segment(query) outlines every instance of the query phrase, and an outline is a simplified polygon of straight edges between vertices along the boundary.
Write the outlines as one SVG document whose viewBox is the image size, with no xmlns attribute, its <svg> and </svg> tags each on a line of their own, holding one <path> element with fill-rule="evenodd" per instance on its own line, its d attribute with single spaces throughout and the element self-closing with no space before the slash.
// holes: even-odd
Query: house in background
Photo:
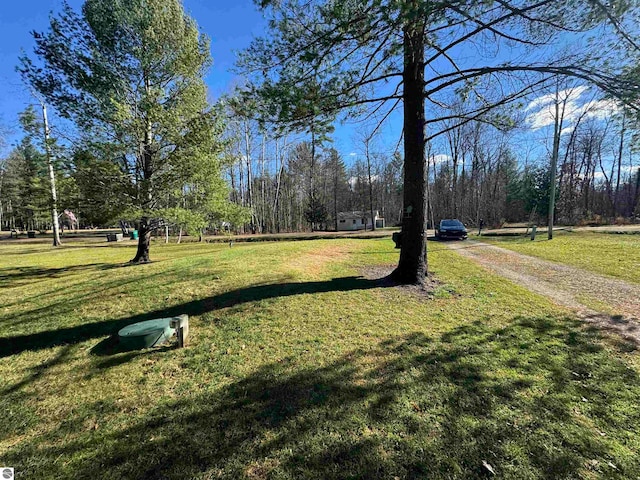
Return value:
<svg viewBox="0 0 640 480">
<path fill-rule="evenodd" d="M 374 210 L 375 217 L 372 220 L 371 213 L 362 211 L 344 212 L 338 213 L 338 231 L 344 231 L 371 230 L 374 222 L 376 228 L 384 228 L 385 224 L 384 218 L 379 216 L 379 212 Z"/>
</svg>

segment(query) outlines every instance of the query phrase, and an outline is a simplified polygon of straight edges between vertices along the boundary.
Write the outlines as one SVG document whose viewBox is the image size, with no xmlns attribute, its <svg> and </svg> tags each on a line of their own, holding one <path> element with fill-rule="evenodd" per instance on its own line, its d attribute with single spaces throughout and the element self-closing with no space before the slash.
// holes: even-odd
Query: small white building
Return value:
<svg viewBox="0 0 640 480">
<path fill-rule="evenodd" d="M 379 216 L 379 212 L 377 210 L 373 212 L 375 215 L 372 222 L 371 213 L 363 211 L 343 212 L 338 213 L 338 231 L 344 231 L 371 230 L 374 221 L 376 228 L 384 228 L 385 225 L 384 218 Z"/>
</svg>

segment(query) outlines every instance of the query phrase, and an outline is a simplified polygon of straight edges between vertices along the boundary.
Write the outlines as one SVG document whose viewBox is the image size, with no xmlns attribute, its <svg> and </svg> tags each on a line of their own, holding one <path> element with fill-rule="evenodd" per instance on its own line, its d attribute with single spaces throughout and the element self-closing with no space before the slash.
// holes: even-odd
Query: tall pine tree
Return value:
<svg viewBox="0 0 640 480">
<path fill-rule="evenodd" d="M 429 140 L 443 132 L 426 130 L 449 119 L 453 128 L 478 118 L 486 119 L 493 109 L 530 93 L 532 88 L 547 83 L 557 76 L 571 76 L 596 85 L 606 92 L 617 95 L 630 84 L 619 76 L 625 66 L 633 63 L 624 51 L 637 49 L 633 39 L 623 31 L 639 17 L 635 3 L 622 0 L 603 2 L 599 0 L 514 0 L 431 1 L 421 0 L 259 0 L 259 5 L 269 14 L 269 36 L 255 40 L 241 57 L 239 66 L 252 80 L 245 93 L 261 100 L 263 117 L 297 127 L 317 118 L 325 122 L 340 111 L 385 117 L 399 105 L 403 104 L 404 170 L 402 244 L 399 263 L 393 275 L 399 282 L 423 284 L 426 273 L 426 179 L 425 148 Z M 464 111 L 443 108 L 443 113 L 426 117 L 426 106 L 447 106 L 446 92 L 453 93 L 465 100 L 473 96 L 477 102 L 466 102 Z M 571 51 L 559 49 L 557 44 L 573 41 Z"/>
<path fill-rule="evenodd" d="M 53 105 L 61 115 L 71 119 L 92 143 L 100 142 L 111 155 L 111 160 L 122 166 L 135 188 L 129 203 L 138 220 L 140 235 L 137 253 L 132 262 L 148 262 L 151 232 L 165 221 L 164 198 L 173 192 L 203 182 L 207 188 L 217 183 L 210 178 L 220 176 L 221 161 L 219 136 L 221 132 L 220 117 L 207 101 L 207 91 L 203 78 L 211 62 L 208 39 L 199 33 L 197 25 L 185 12 L 180 0 L 87 0 L 78 14 L 66 3 L 58 16 L 52 16 L 48 33 L 34 33 L 36 60 L 23 55 L 20 69 L 25 79 Z"/>
</svg>

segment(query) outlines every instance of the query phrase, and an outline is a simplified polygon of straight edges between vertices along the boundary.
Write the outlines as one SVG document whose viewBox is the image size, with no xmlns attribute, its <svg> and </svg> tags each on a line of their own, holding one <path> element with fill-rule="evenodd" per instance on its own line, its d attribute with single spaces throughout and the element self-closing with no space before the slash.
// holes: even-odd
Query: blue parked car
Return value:
<svg viewBox="0 0 640 480">
<path fill-rule="evenodd" d="M 468 233 L 463 223 L 456 219 L 445 219 L 440 221 L 439 225 L 436 229 L 436 239 L 458 239 L 462 240 L 467 239 Z"/>
</svg>

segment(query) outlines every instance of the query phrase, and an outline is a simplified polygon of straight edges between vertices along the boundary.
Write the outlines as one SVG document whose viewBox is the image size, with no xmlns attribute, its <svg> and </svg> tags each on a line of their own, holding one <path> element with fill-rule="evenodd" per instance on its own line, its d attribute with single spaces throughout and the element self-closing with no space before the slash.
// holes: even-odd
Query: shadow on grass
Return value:
<svg viewBox="0 0 640 480">
<path fill-rule="evenodd" d="M 67 361 L 70 351 L 71 346 L 65 346 L 51 358 L 42 363 L 36 365 L 30 368 L 30 373 L 26 378 L 19 382 L 0 392 L 1 395 L 8 395 L 17 392 L 26 386 L 36 381 L 50 368 L 63 363 Z"/>
<path fill-rule="evenodd" d="M 43 474 L 71 479 L 100 478 L 154 479 L 211 478 L 289 478 L 294 479 L 491 478 L 483 462 L 490 464 L 500 478 L 576 478 L 581 477 L 634 478 L 640 474 L 640 462 L 634 452 L 639 440 L 633 433 L 640 425 L 640 412 L 633 407 L 640 397 L 640 381 L 636 373 L 594 342 L 594 334 L 580 329 L 579 324 L 535 318 L 517 319 L 506 328 L 494 328 L 477 321 L 435 338 L 416 333 L 383 341 L 366 350 L 355 350 L 321 366 L 302 365 L 297 358 L 269 364 L 225 387 L 162 402 L 122 427 L 122 421 L 92 434 L 82 429 L 88 420 L 104 426 L 110 416 L 130 415 L 102 403 L 46 434 L 11 448 L 5 456 L 5 463 L 24 467 L 21 471 L 26 478 Z"/>
<path fill-rule="evenodd" d="M 296 295 L 338 291 L 347 291 L 368 289 L 384 286 L 380 280 L 369 280 L 358 276 L 334 278 L 328 281 L 282 283 L 252 286 L 227 292 L 214 296 L 177 305 L 126 318 L 85 324 L 76 326 L 11 337 L 0 337 L 0 357 L 9 356 L 27 350 L 39 350 L 63 344 L 73 344 L 93 338 L 116 334 L 118 330 L 130 324 L 157 318 L 172 317 L 184 314 L 191 316 L 198 316 L 212 311 L 216 309 L 234 306 L 243 303 Z M 47 314 L 46 309 L 43 309 L 42 314 Z M 29 312 L 30 316 L 35 312 Z M 105 348 L 101 351 L 109 351 Z"/>
<path fill-rule="evenodd" d="M 104 271 L 122 267 L 127 265 L 108 263 L 96 263 L 92 264 L 88 264 L 57 268 L 44 268 L 31 266 L 15 267 L 9 267 L 0 269 L 0 287 L 10 287 L 19 286 L 40 279 L 47 279 L 58 278 L 68 274 L 79 273 L 83 273 L 89 271 Z"/>
<path fill-rule="evenodd" d="M 168 351 L 177 347 L 177 342 L 175 336 L 166 343 L 156 347 L 146 349 L 132 348 L 128 348 L 124 347 L 119 343 L 117 333 L 106 338 L 91 348 L 90 352 L 92 355 L 104 357 L 117 356 L 113 358 L 104 360 L 96 365 L 100 369 L 107 368 L 123 364 L 141 355 L 152 354 Z"/>
<path fill-rule="evenodd" d="M 47 250 L 43 249 L 34 249 L 36 248 L 28 249 L 22 248 L 18 251 L 14 251 L 6 252 L 8 254 L 12 256 L 25 255 L 36 254 L 45 253 L 49 253 Z M 1 244 L 0 242 L 0 246 L 6 246 Z M 1 243 L 3 239 L 0 239 Z"/>
</svg>

